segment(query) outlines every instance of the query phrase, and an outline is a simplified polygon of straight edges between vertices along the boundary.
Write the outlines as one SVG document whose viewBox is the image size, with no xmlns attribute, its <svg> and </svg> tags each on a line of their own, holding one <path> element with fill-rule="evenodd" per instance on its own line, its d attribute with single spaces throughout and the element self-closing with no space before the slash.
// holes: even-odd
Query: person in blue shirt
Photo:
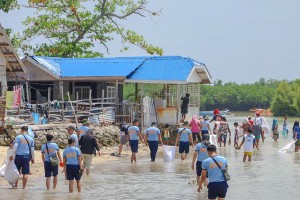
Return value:
<svg viewBox="0 0 300 200">
<path fill-rule="evenodd" d="M 78 137 L 75 131 L 75 127 L 74 126 L 70 126 L 69 125 L 68 130 L 69 137 L 72 137 L 75 141 L 75 147 L 79 148 L 79 142 Z"/>
<path fill-rule="evenodd" d="M 22 128 L 21 126 L 21 134 L 16 137 L 15 140 L 13 147 L 13 154 L 15 154 L 15 161 L 14 161 L 17 168 L 20 173 L 21 171 L 23 175 L 23 189 L 25 189 L 27 183 L 28 177 L 29 172 L 30 174 L 30 168 L 29 164 L 31 160 L 32 165 L 34 162 L 34 141 L 31 137 L 27 135 L 28 131 L 28 127 L 27 126 L 23 126 Z M 14 156 L 10 156 L 10 161 L 13 161 L 14 157 Z M 18 181 L 17 181 L 14 187 L 17 187 L 18 183 Z M 21 170 L 22 167 L 22 171 Z"/>
<path fill-rule="evenodd" d="M 202 186 L 205 181 L 207 174 L 208 174 L 209 183 L 207 187 L 208 189 L 208 198 L 211 199 L 216 199 L 221 200 L 225 199 L 228 187 L 227 181 L 226 181 L 223 173 L 222 170 L 226 169 L 226 171 L 228 167 L 227 160 L 223 157 L 218 155 L 217 153 L 216 146 L 211 144 L 207 146 L 207 150 L 209 157 L 202 162 L 202 172 L 200 182 L 198 188 L 198 192 L 202 191 Z M 220 165 L 221 169 L 217 166 Z"/>
<path fill-rule="evenodd" d="M 191 143 L 193 148 L 194 146 L 192 135 L 192 133 L 190 129 L 188 128 L 189 126 L 189 122 L 185 121 L 183 125 L 183 128 L 179 128 L 178 130 L 178 134 L 176 139 L 175 146 L 177 146 L 179 140 L 180 140 L 179 147 L 179 152 L 181 155 L 181 159 L 182 161 L 186 159 L 187 155 L 189 152 L 189 145 L 190 147 L 189 140 Z"/>
<path fill-rule="evenodd" d="M 136 119 L 135 119 L 132 126 L 128 128 L 128 132 L 129 142 L 131 148 L 132 154 L 131 158 L 131 162 L 132 164 L 134 160 L 136 163 L 136 155 L 138 151 L 138 139 L 140 138 L 143 143 L 143 138 L 138 127 L 139 125 L 139 121 Z"/>
<path fill-rule="evenodd" d="M 47 141 L 45 145 L 44 143 L 41 148 L 42 160 L 44 164 L 44 168 L 46 180 L 46 186 L 48 191 L 50 188 L 50 184 L 51 174 L 53 177 L 53 189 L 55 189 L 57 185 L 57 184 L 58 176 L 57 178 L 58 172 L 58 165 L 56 166 L 52 166 L 50 163 L 50 157 L 57 156 L 59 159 L 61 163 L 62 161 L 62 159 L 61 154 L 60 154 L 58 145 L 56 143 L 52 142 L 53 138 L 53 135 L 51 134 L 47 134 L 46 137 Z"/>
<path fill-rule="evenodd" d="M 89 127 L 89 123 L 87 119 L 84 119 L 82 122 L 82 126 L 78 128 L 79 134 L 79 139 L 84 135 L 85 135 L 90 128 Z"/>
<path fill-rule="evenodd" d="M 81 153 L 79 149 L 76 147 L 75 146 L 75 141 L 73 137 L 69 137 L 68 142 L 69 146 L 63 151 L 63 155 L 64 169 L 66 179 L 69 180 L 69 192 L 72 193 L 74 189 L 74 179 L 76 180 L 78 192 L 81 192 L 81 187 L 80 182 L 81 176 L 83 172 L 82 165 Z"/>
<path fill-rule="evenodd" d="M 152 122 L 151 125 L 151 127 L 146 130 L 146 134 L 145 141 L 146 147 L 148 143 L 149 145 L 150 152 L 151 162 L 155 162 L 155 160 L 158 148 L 158 139 L 163 146 L 163 144 L 160 130 L 157 127 L 157 126 L 156 122 Z"/>
<path fill-rule="evenodd" d="M 194 171 L 195 162 L 197 158 L 196 166 L 197 182 L 199 185 L 202 171 L 202 162 L 209 157 L 207 151 L 207 147 L 210 143 L 209 142 L 210 137 L 209 134 L 204 134 L 202 137 L 202 141 L 195 146 L 195 151 L 192 163 L 192 168 Z M 207 178 L 205 183 L 206 185 L 207 183 Z"/>
</svg>

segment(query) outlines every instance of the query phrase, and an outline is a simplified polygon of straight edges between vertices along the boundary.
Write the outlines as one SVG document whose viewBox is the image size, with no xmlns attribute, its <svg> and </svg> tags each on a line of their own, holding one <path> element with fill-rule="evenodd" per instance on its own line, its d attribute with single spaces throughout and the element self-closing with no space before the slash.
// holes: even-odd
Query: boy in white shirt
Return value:
<svg viewBox="0 0 300 200">
<path fill-rule="evenodd" d="M 243 162 L 245 162 L 248 155 L 248 161 L 251 162 L 251 157 L 252 159 L 253 152 L 256 142 L 255 135 L 254 137 L 253 132 L 251 128 L 250 128 L 246 130 L 246 134 L 243 136 L 243 140 L 239 147 L 239 150 L 243 144 L 244 146 L 244 153 Z"/>
</svg>

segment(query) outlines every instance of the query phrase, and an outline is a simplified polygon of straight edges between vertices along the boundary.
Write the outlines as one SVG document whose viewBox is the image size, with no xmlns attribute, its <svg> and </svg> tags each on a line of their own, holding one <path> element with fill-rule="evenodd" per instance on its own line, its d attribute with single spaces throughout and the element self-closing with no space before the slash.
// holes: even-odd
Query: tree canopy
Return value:
<svg viewBox="0 0 300 200">
<path fill-rule="evenodd" d="M 103 51 L 109 52 L 109 42 L 115 40 L 118 36 L 121 40 L 121 51 L 129 49 L 128 44 L 137 46 L 143 49 L 149 54 L 155 54 L 162 55 L 164 50 L 147 42 L 143 36 L 130 29 L 125 28 L 121 23 L 131 17 L 136 16 L 142 17 L 151 16 L 158 16 L 160 12 L 153 12 L 147 8 L 147 0 L 97 0 L 93 1 L 83 0 L 30 0 L 30 6 L 37 10 L 33 16 L 28 16 L 24 23 L 26 27 L 22 35 L 22 43 L 21 47 L 24 53 L 46 56 L 69 57 L 94 57 L 103 56 Z M 18 1 L 12 0 L 8 2 L 0 4 L 0 9 L 7 11 L 15 6 Z M 37 37 L 45 40 L 43 42 L 34 46 L 29 45 L 29 41 Z M 96 43 L 102 47 L 95 49 Z"/>
</svg>

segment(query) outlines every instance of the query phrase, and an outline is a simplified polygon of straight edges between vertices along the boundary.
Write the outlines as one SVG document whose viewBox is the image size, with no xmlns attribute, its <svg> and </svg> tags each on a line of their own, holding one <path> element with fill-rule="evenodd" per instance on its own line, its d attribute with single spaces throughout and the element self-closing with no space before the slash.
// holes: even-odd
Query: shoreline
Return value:
<svg viewBox="0 0 300 200">
<path fill-rule="evenodd" d="M 92 161 L 93 166 L 97 166 L 102 164 L 101 163 L 119 160 L 130 159 L 131 154 L 131 150 L 123 150 L 122 152 L 122 156 L 120 157 L 110 155 L 113 153 L 118 153 L 118 149 L 117 145 L 112 147 L 106 147 L 100 148 L 101 156 L 99 157 L 98 155 L 93 157 L 93 163 Z M 38 178 L 44 177 L 44 168 L 41 155 L 41 151 L 39 150 L 35 150 L 35 163 L 31 165 L 30 163 L 31 176 L 30 174 L 29 177 L 29 182 L 33 181 Z M 0 146 L 0 166 L 2 166 L 3 163 L 6 159 L 8 146 Z M 149 148 L 142 144 L 139 144 L 139 149 L 138 156 L 143 156 L 148 155 L 149 149 Z M 5 179 L 4 177 L 0 177 L 0 187 L 5 188 L 10 188 L 11 186 Z M 64 149 L 60 149 L 60 153 L 62 154 L 63 150 Z M 19 177 L 19 188 L 21 183 L 20 180 L 21 180 Z M 63 168 L 59 168 L 60 171 Z"/>
</svg>

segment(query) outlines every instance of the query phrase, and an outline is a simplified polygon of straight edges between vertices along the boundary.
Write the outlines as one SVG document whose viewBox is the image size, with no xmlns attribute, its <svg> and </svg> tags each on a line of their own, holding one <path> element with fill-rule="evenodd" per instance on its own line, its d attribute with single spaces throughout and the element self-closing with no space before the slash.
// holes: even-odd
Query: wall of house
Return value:
<svg viewBox="0 0 300 200">
<path fill-rule="evenodd" d="M 30 81 L 54 81 L 58 79 L 54 77 L 50 74 L 41 69 L 35 65 L 27 61 L 24 61 L 25 68 L 27 69 L 28 73 L 26 73 L 26 79 Z"/>
</svg>

